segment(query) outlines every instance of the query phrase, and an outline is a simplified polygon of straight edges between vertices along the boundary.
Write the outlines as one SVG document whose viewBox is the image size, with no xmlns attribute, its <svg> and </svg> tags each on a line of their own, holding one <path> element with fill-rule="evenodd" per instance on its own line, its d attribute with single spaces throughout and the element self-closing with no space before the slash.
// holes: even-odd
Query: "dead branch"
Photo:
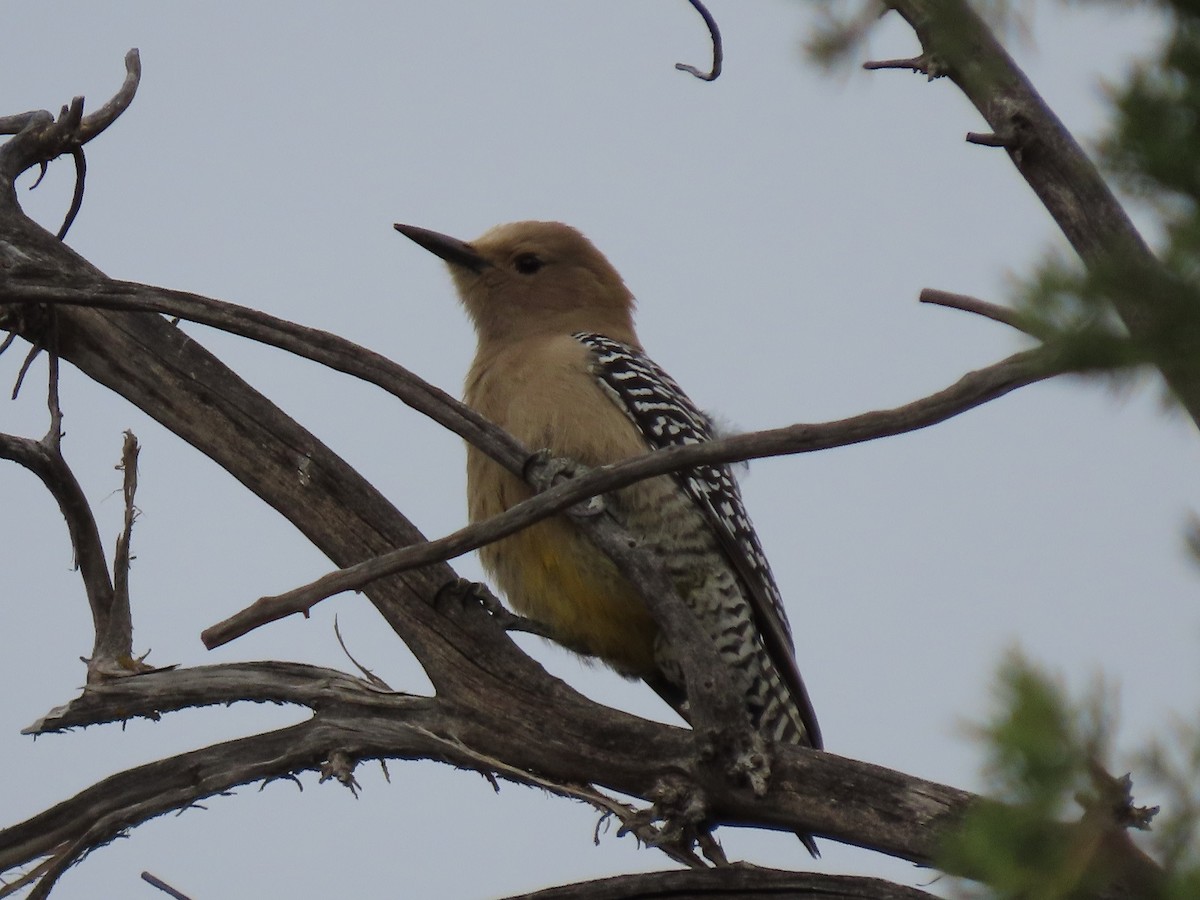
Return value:
<svg viewBox="0 0 1200 900">
<path fill-rule="evenodd" d="M 713 81 L 720 76 L 723 62 L 723 47 L 720 32 L 715 19 L 701 0 L 687 0 L 702 17 L 709 33 L 713 49 L 713 56 L 712 65 L 709 71 L 705 72 L 690 64 L 676 63 L 674 68 L 688 73 L 704 81 Z"/>
<path fill-rule="evenodd" d="M 67 281 L 60 278 L 49 284 L 19 277 L 22 272 L 11 269 L 0 277 L 0 303 L 79 306 L 97 309 L 154 312 L 202 324 L 284 350 L 378 386 L 429 418 L 476 446 L 514 473 L 521 476 L 530 451 L 457 399 L 384 356 L 334 334 L 294 323 L 247 307 L 191 293 L 102 278 Z"/>
<path fill-rule="evenodd" d="M 132 103 L 140 81 L 141 67 L 138 50 L 134 47 L 125 56 L 126 75 L 122 85 L 112 98 L 92 114 L 83 117 L 83 97 L 77 97 L 64 107 L 57 119 L 44 110 L 0 117 L 0 135 L 14 135 L 13 139 L 0 146 L 0 182 L 11 182 L 28 168 L 71 151 L 72 146 L 82 146 L 107 129 Z"/>
<path fill-rule="evenodd" d="M 127 595 L 123 601 L 115 590 L 106 562 L 102 541 L 90 504 L 62 453 L 61 441 L 63 416 L 58 393 L 58 356 L 52 352 L 48 357 L 49 363 L 47 402 L 51 422 L 45 435 L 38 441 L 13 435 L 0 434 L 0 457 L 16 462 L 37 475 L 55 499 L 66 522 L 75 558 L 75 565 L 81 576 L 93 618 L 95 640 L 88 666 L 89 681 L 108 675 L 129 673 L 132 654 L 132 630 Z"/>
<path fill-rule="evenodd" d="M 839 876 L 768 869 L 745 864 L 734 865 L 701 873 L 673 871 L 627 875 L 556 887 L 508 898 L 514 900 L 648 900 L 696 896 L 732 900 L 749 896 L 782 896 L 799 900 L 930 900 L 935 896 L 919 889 L 898 885 L 875 878 Z"/>
<path fill-rule="evenodd" d="M 941 306 L 975 314 L 1009 326 L 1030 336 L 1037 337 L 1020 314 L 1012 309 L 967 295 L 926 288 L 919 293 L 919 302 Z"/>
<path fill-rule="evenodd" d="M 490 520 L 470 525 L 442 538 L 392 551 L 385 555 L 325 575 L 311 583 L 278 595 L 261 598 L 250 606 L 203 632 L 202 639 L 212 649 L 263 625 L 297 613 L 305 614 L 317 603 L 346 590 L 358 590 L 375 579 L 434 562 L 452 559 L 506 536 L 596 495 L 609 493 L 636 481 L 705 464 L 740 462 L 751 459 L 819 451 L 903 433 L 936 424 L 1022 386 L 1060 374 L 1047 353 L 1031 350 L 967 375 L 943 391 L 894 409 L 867 413 L 839 421 L 810 425 L 803 424 L 727 437 L 710 442 L 669 449 L 590 471 L 527 499 Z"/>
<path fill-rule="evenodd" d="M 1003 148 L 1088 268 L 1118 264 L 1130 271 L 1135 289 L 1113 295 L 1114 308 L 1136 341 L 1166 331 L 1173 322 L 1169 299 L 1152 288 L 1169 280 L 1166 274 L 1086 154 L 966 0 L 885 0 L 885 5 L 897 11 L 912 28 L 922 45 L 923 57 L 937 60 L 939 73 L 947 75 L 980 112 L 992 130 L 989 136 L 974 135 L 975 142 Z M 1165 378 L 1195 422 L 1200 426 L 1200 371 L 1189 354 L 1179 359 L 1166 359 L 1158 363 Z"/>
<path fill-rule="evenodd" d="M 131 642 L 132 628 L 131 602 L 129 587 L 129 573 L 131 562 L 131 546 L 133 525 L 136 517 L 135 497 L 137 486 L 137 460 L 140 448 L 132 431 L 125 430 L 121 460 L 116 469 L 123 471 L 123 488 L 124 514 L 122 531 L 117 540 L 114 556 L 114 579 L 115 609 L 122 620 L 117 630 L 127 634 L 126 643 Z M 111 630 L 115 624 L 110 624 Z"/>
<path fill-rule="evenodd" d="M 608 808 L 601 789 L 650 800 L 668 783 L 689 785 L 703 792 L 716 822 L 727 825 L 806 830 L 928 865 L 943 835 L 980 799 L 965 792 L 869 764 L 803 748 L 778 748 L 772 780 L 763 796 L 719 778 L 706 780 L 690 731 L 650 722 L 585 700 L 543 672 L 518 684 L 496 679 L 492 664 L 503 636 L 477 608 L 460 607 L 447 622 L 490 636 L 475 648 L 479 691 L 468 703 L 382 691 L 366 681 L 320 667 L 286 663 L 243 663 L 155 673 L 92 686 L 67 708 L 55 711 L 27 730 L 35 733 L 133 717 L 155 718 L 165 711 L 242 699 L 300 704 L 314 711 L 306 723 L 185 753 L 113 775 L 29 820 L 0 831 L 0 872 L 31 863 L 49 853 L 57 867 L 86 845 L 97 846 L 141 822 L 251 782 L 285 778 L 307 771 L 319 771 L 334 754 L 350 767 L 371 759 L 428 759 L 477 770 Z M 1140 896 L 1127 882 L 1108 886 L 1098 897 Z M 1064 837 L 1094 835 L 1094 820 L 1064 827 Z M 1152 873 L 1143 859 L 1136 878 Z M 864 887 L 855 878 L 838 889 Z"/>
<path fill-rule="evenodd" d="M 340 566 L 377 555 L 390 548 L 425 540 L 411 524 L 340 458 L 158 314 L 56 308 L 60 354 L 91 377 L 120 393 L 210 456 L 293 522 Z M 640 586 L 639 578 L 652 579 L 654 612 L 680 648 L 686 684 L 695 686 L 690 708 L 695 736 L 715 751 L 700 757 L 699 767 L 724 771 L 725 749 L 759 741 L 717 652 L 644 549 L 634 546 L 612 521 L 597 517 L 591 529 L 622 555 L 615 563 Z M 440 696 L 478 695 L 465 666 L 446 657 L 476 660 L 481 650 L 471 640 L 458 648 L 443 612 L 428 602 L 456 577 L 443 563 L 374 584 L 366 591 L 427 671 Z M 0 208 L 0 225 L 24 251 L 6 270 L 4 289 L 23 281 L 34 283 L 98 284 L 104 277 L 23 216 L 11 195 L 11 204 Z M 465 429 L 513 470 L 524 473 L 530 454 L 505 434 L 470 412 L 459 417 Z M 500 653 L 516 684 L 542 670 L 509 642 L 501 628 L 488 626 L 506 642 Z M 11 328 L 36 343 L 43 337 L 44 325 L 33 317 L 16 316 Z M 401 387 L 436 414 L 462 407 L 456 401 L 438 406 L 419 396 L 428 386 L 416 379 Z"/>
<path fill-rule="evenodd" d="M 665 778 L 704 779 L 692 734 L 685 729 L 652 723 L 596 704 L 568 691 L 546 690 L 558 684 L 544 673 L 523 686 L 491 682 L 471 706 L 383 691 L 342 673 L 300 664 L 257 663 L 160 672 L 89 687 L 71 707 L 52 713 L 27 730 L 37 732 L 141 716 L 153 718 L 168 710 L 245 699 L 302 704 L 315 713 L 309 722 L 161 760 L 106 779 L 46 812 L 0 832 L 0 872 L 79 840 L 101 821 L 115 831 L 246 783 L 316 769 L 336 749 L 353 761 L 381 758 L 423 758 L 493 772 L 500 777 L 579 797 L 578 773 L 587 772 L 591 784 L 636 797 L 650 798 Z M 874 766 L 804 749 L 780 749 L 769 792 L 759 798 L 749 789 L 715 779 L 702 783 L 716 820 L 724 824 L 808 829 L 830 836 L 855 834 L 852 840 L 918 861 L 928 861 L 935 845 L 931 832 L 957 819 L 974 799 L 969 794 Z M 540 708 L 532 711 L 525 696 L 537 690 Z"/>
<path fill-rule="evenodd" d="M 101 538 L 92 512 L 82 488 L 60 453 L 46 442 L 0 433 L 0 457 L 20 464 L 38 477 L 53 496 L 66 522 L 75 557 L 75 564 L 80 573 L 92 613 L 98 644 L 100 635 L 109 632 L 109 624 L 114 605 L 114 595 Z M 93 659 L 100 659 L 99 646 L 93 650 Z"/>
<path fill-rule="evenodd" d="M 437 420 L 455 426 L 459 433 L 540 490 L 533 454 L 501 430 L 394 363 L 335 336 L 207 298 L 131 285 L 91 284 L 85 289 L 73 284 L 69 294 L 4 278 L 0 283 L 0 298 L 45 303 L 69 299 L 89 305 L 144 309 L 200 320 L 320 361 L 384 387 Z M 621 470 L 626 483 L 705 462 L 725 462 L 842 445 L 927 426 L 1027 383 L 1055 374 L 1057 370 L 1042 358 L 1026 354 L 965 377 L 959 384 L 909 407 L 861 416 L 828 426 L 797 426 L 727 439 L 729 449 L 713 444 L 684 447 L 649 456 L 665 469 L 634 471 L 638 461 L 598 470 L 595 482 L 577 500 L 613 490 L 612 474 Z M 752 756 L 756 738 L 733 691 L 731 677 L 668 580 L 649 557 L 607 516 L 567 509 L 579 527 L 604 549 L 630 581 L 638 586 L 659 626 L 683 652 L 693 725 L 700 739 L 713 747 L 737 748 L 734 757 Z M 203 639 L 212 648 L 257 626 L 311 607 L 320 598 L 347 589 L 338 583 L 358 587 L 372 580 L 409 569 L 384 562 L 366 579 L 337 573 L 319 589 L 266 600 L 204 632 Z M 535 516 L 542 519 L 558 509 L 546 507 Z M 445 554 L 431 554 L 427 563 L 445 560 Z M 517 510 L 508 521 L 527 514 Z"/>
</svg>

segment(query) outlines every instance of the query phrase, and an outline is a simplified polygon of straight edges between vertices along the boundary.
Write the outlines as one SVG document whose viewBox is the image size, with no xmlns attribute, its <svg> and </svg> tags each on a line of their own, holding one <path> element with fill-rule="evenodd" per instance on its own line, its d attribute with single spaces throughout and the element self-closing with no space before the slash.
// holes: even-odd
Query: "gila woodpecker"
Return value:
<svg viewBox="0 0 1200 900">
<path fill-rule="evenodd" d="M 656 449 L 713 439 L 713 426 L 670 377 L 645 354 L 632 325 L 633 296 L 609 261 L 576 229 L 554 222 L 520 222 L 495 227 L 471 244 L 414 226 L 396 224 L 396 229 L 446 262 L 478 338 L 477 352 L 466 379 L 465 402 L 527 445 L 592 466 L 609 464 Z M 752 723 L 768 739 L 820 748 L 822 743 L 815 715 L 797 667 L 789 625 L 775 581 L 728 466 L 701 467 L 636 483 L 608 498 L 615 517 L 654 551 L 740 685 Z M 643 679 L 687 718 L 680 667 L 634 587 L 565 517 L 554 517 L 480 549 L 483 564 L 516 610 L 541 624 L 566 648 L 601 660 L 623 675 Z M 467 462 L 469 516 L 473 522 L 489 519 L 532 494 L 526 484 L 470 445 Z"/>
</svg>

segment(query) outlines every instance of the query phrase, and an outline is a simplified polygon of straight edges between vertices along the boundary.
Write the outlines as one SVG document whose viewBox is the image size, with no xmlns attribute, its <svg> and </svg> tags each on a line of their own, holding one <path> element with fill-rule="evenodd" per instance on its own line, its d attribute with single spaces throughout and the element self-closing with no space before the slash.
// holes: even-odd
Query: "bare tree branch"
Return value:
<svg viewBox="0 0 1200 900">
<path fill-rule="evenodd" d="M 140 57 L 136 48 L 130 50 L 125 57 L 126 76 L 121 87 L 113 97 L 93 114 L 82 116 L 83 97 L 75 97 L 70 105 L 64 106 L 57 120 L 47 111 L 37 111 L 0 117 L 0 133 L 15 136 L 0 147 L 0 187 L 11 189 L 16 178 L 28 168 L 70 152 L 88 142 L 109 127 L 128 107 L 136 94 L 141 74 Z"/>
<path fill-rule="evenodd" d="M 38 476 L 57 502 L 66 522 L 75 557 L 75 566 L 80 571 L 93 619 L 95 638 L 92 654 L 88 661 L 89 681 L 106 675 L 129 674 L 132 651 L 132 630 L 127 597 L 122 601 L 115 591 L 105 557 L 102 540 L 93 514 L 83 491 L 62 454 L 61 446 L 62 416 L 58 391 L 58 356 L 49 354 L 48 404 L 51 426 L 39 441 L 0 433 L 0 457 L 17 462 Z"/>
<path fill-rule="evenodd" d="M 556 887 L 508 898 L 512 900 L 651 900 L 658 898 L 700 897 L 732 900 L 749 896 L 781 896 L 798 900 L 931 900 L 935 896 L 919 889 L 894 884 L 880 879 L 776 870 L 743 864 L 734 865 L 701 873 L 671 871 L 627 875 Z"/>
<path fill-rule="evenodd" d="M 186 292 L 102 278 L 67 281 L 58 278 L 49 284 L 21 278 L 10 270 L 10 274 L 0 273 L 0 302 L 18 304 L 72 305 L 100 309 L 155 312 L 213 327 L 291 352 L 378 386 L 474 445 L 514 473 L 522 476 L 530 451 L 460 401 L 396 363 L 375 352 L 329 332 L 303 326 L 247 307 Z"/>
<path fill-rule="evenodd" d="M 319 667 L 287 663 L 243 663 L 155 673 L 92 686 L 67 708 L 55 711 L 27 730 L 37 732 L 141 716 L 155 718 L 164 711 L 244 699 L 301 704 L 313 710 L 313 718 L 298 725 L 161 760 L 110 777 L 25 822 L 0 831 L 0 872 L 31 863 L 49 853 L 62 860 L 73 846 L 98 845 L 142 821 L 253 781 L 285 778 L 304 771 L 327 771 L 336 757 L 342 772 L 364 760 L 386 758 L 435 760 L 545 789 L 614 811 L 600 788 L 650 800 L 690 782 L 703 792 L 715 821 L 726 825 L 799 829 L 865 846 L 921 864 L 931 862 L 941 837 L 980 799 L 968 793 L 861 762 L 803 748 L 778 748 L 771 784 L 764 794 L 704 774 L 690 731 L 648 722 L 555 688 L 558 683 L 543 672 L 520 684 L 493 679 L 491 646 L 504 639 L 498 629 L 476 629 L 488 621 L 478 608 L 452 609 L 448 624 L 456 634 L 488 635 L 485 645 L 476 644 L 480 691 L 461 702 L 382 691 L 364 680 Z M 1097 897 L 1139 896 L 1127 883 L 1101 890 Z M 653 828 L 658 814 L 652 806 L 639 821 Z M 1063 826 L 1065 837 L 1093 823 Z M 622 816 L 639 823 L 637 812 L 624 808 Z M 1143 878 L 1154 871 L 1144 868 L 1134 874 Z"/>
<path fill-rule="evenodd" d="M 113 581 L 115 600 L 113 621 L 110 621 L 108 632 L 116 631 L 123 646 L 131 647 L 132 633 L 132 619 L 129 583 L 132 531 L 137 512 L 135 505 L 135 497 L 137 486 L 137 461 L 140 447 L 132 431 L 125 430 L 121 460 L 117 468 L 123 472 L 123 486 L 124 514 L 122 531 L 117 540 L 114 556 Z"/>
<path fill-rule="evenodd" d="M 104 821 L 112 832 L 241 784 L 319 768 L 335 749 L 354 762 L 377 758 L 425 758 L 493 772 L 498 776 L 595 801 L 593 789 L 578 786 L 577 773 L 587 772 L 592 783 L 635 797 L 654 797 L 664 779 L 704 778 L 689 731 L 648 722 L 576 697 L 539 692 L 542 711 L 531 714 L 520 693 L 554 681 L 543 673 L 534 683 L 521 686 L 492 683 L 471 706 L 383 691 L 345 674 L 297 664 L 259 662 L 155 673 L 93 686 L 68 708 L 54 712 L 27 730 L 36 732 L 141 716 L 156 718 L 162 711 L 248 698 L 260 701 L 302 703 L 315 711 L 313 720 L 267 734 L 241 739 L 143 766 L 109 778 L 24 823 L 0 831 L 0 872 L 25 863 L 88 834 L 95 841 L 92 823 Z M 809 829 L 832 836 L 855 833 L 854 840 L 925 862 L 935 846 L 929 830 L 960 816 L 973 798 L 968 794 L 863 763 L 804 749 L 780 748 L 775 775 L 765 796 L 716 778 L 704 784 L 717 821 L 730 824 Z"/>
<path fill-rule="evenodd" d="M 175 900 L 192 900 L 189 897 L 171 886 L 161 879 L 149 872 L 143 871 L 140 876 L 143 880 L 167 894 Z"/>
<path fill-rule="evenodd" d="M 802 424 L 727 437 L 708 442 L 654 452 L 617 464 L 594 469 L 525 500 L 490 520 L 470 525 L 442 538 L 392 552 L 328 574 L 308 584 L 275 596 L 263 597 L 244 610 L 204 631 L 202 638 L 208 647 L 220 646 L 260 626 L 296 613 L 306 614 L 317 602 L 348 590 L 358 590 L 375 579 L 434 562 L 451 559 L 516 532 L 593 496 L 608 493 L 643 479 L 705 464 L 737 462 L 765 457 L 818 451 L 899 434 L 936 424 L 1022 386 L 1059 374 L 1047 352 L 1029 351 L 968 375 L 942 391 L 892 410 L 871 412 L 835 422 L 813 425 Z"/>
<path fill-rule="evenodd" d="M 675 69 L 689 73 L 703 81 L 713 81 L 720 76 L 723 62 L 723 46 L 717 22 L 701 0 L 687 0 L 702 17 L 709 32 L 713 48 L 713 59 L 711 68 L 708 72 L 704 72 L 692 65 L 681 63 L 675 63 Z"/>
<path fill-rule="evenodd" d="M 60 352 L 85 373 L 132 400 L 173 431 L 200 448 L 288 518 L 341 566 L 425 539 L 352 468 L 159 315 L 59 308 L 56 313 L 61 330 Z M 629 541 L 610 518 L 595 517 L 589 529 L 621 554 L 616 565 L 647 593 L 657 622 L 680 649 L 695 736 L 707 747 L 697 766 L 731 778 L 744 774 L 739 760 L 765 758 L 733 684 L 733 676 L 649 554 Z M 441 696 L 477 695 L 480 689 L 469 675 L 481 656 L 478 645 L 457 646 L 442 613 L 427 602 L 456 577 L 443 563 L 372 584 L 366 591 L 425 668 Z M 98 284 L 103 277 L 11 207 L 1 223 L 24 251 L 7 270 L 3 289 L 22 283 Z M 525 466 L 531 455 L 508 436 L 469 411 L 454 421 L 517 472 L 540 473 L 544 466 Z M 517 683 L 542 671 L 493 625 L 505 645 L 491 648 Z M 421 396 L 424 383 L 414 379 L 399 386 L 437 417 L 462 406 L 455 401 L 439 404 Z M 36 342 L 45 327 L 36 318 L 17 316 L 9 326 Z M 325 336 L 334 344 L 332 355 L 354 345 Z M 386 362 L 376 355 L 367 363 Z M 463 666 L 460 654 L 473 662 Z"/>
<path fill-rule="evenodd" d="M 55 236 L 60 240 L 64 239 L 78 214 L 81 208 L 85 190 L 87 168 L 86 159 L 82 145 L 72 148 L 71 153 L 75 162 L 76 180 L 71 203 L 58 232 Z"/>
<path fill-rule="evenodd" d="M 113 305 L 150 309 L 204 321 L 321 361 L 385 387 L 435 419 L 458 427 L 459 433 L 540 490 L 548 486 L 542 465 L 529 465 L 535 456 L 504 432 L 402 368 L 341 338 L 211 299 L 126 284 L 115 286 L 92 283 L 84 290 L 73 284 L 69 299 L 87 302 L 88 306 Z M 693 728 L 706 747 L 723 749 L 704 758 L 732 760 L 765 759 L 758 735 L 750 727 L 730 674 L 659 566 L 611 518 L 586 510 L 568 510 L 579 527 L 611 557 L 621 572 L 638 588 L 671 646 L 680 648 Z M 704 446 L 705 460 L 688 458 L 702 446 L 680 448 L 660 455 L 667 469 L 628 475 L 629 482 L 708 461 L 727 461 L 796 452 L 796 446 L 836 446 L 932 424 L 947 416 L 1055 372 L 1031 356 L 1022 356 L 966 377 L 965 399 L 945 391 L 928 399 L 921 407 L 860 416 L 841 424 L 834 439 L 806 425 L 741 438 L 756 442 L 748 451 L 724 456 Z M 209 647 L 223 643 L 252 627 L 307 608 L 314 602 L 303 596 L 264 601 L 242 615 L 206 630 L 203 637 Z M 0 278 L 0 299 L 18 299 L 24 302 L 63 302 L 66 293 Z M 612 489 L 600 476 L 585 496 L 594 496 Z M 739 762 L 729 774 L 742 778 L 752 771 Z M 384 568 L 369 580 L 404 570 Z M 877 431 L 863 430 L 863 424 L 879 426 Z M 599 471 L 607 476 L 618 467 L 605 468 Z"/>
<path fill-rule="evenodd" d="M 1037 337 L 1031 330 L 1028 324 L 1020 314 L 1012 309 L 967 295 L 926 288 L 919 293 L 919 302 L 946 307 L 972 313 L 1009 326 L 1030 336 Z"/>
<path fill-rule="evenodd" d="M 974 135 L 975 141 L 1003 147 L 1088 268 L 1121 266 L 1128 274 L 1130 289 L 1113 294 L 1114 307 L 1135 340 L 1173 332 L 1178 313 L 1171 303 L 1169 291 L 1159 289 L 1171 281 L 1088 157 L 966 0 L 885 0 L 885 5 L 897 11 L 918 35 L 926 59 L 936 60 L 938 74 L 946 74 L 982 114 L 993 131 L 989 136 Z M 1194 421 L 1200 426 L 1200 369 L 1192 352 L 1161 358 L 1158 367 Z"/>
</svg>

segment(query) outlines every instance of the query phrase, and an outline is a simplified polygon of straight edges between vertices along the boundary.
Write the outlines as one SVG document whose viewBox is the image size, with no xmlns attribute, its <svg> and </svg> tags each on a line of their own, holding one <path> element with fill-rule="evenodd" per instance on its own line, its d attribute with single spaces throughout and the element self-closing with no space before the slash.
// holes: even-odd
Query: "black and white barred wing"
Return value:
<svg viewBox="0 0 1200 900">
<path fill-rule="evenodd" d="M 725 554 L 747 590 L 765 648 L 787 684 L 801 714 L 812 746 L 821 748 L 820 730 L 795 660 L 790 627 L 774 577 L 742 501 L 739 488 L 727 465 L 707 465 L 674 473 L 675 479 L 703 512 Z M 639 430 L 652 450 L 713 440 L 714 433 L 712 424 L 668 374 L 640 351 L 596 333 L 578 333 L 573 336 L 596 354 L 592 370 L 601 384 Z"/>
</svg>

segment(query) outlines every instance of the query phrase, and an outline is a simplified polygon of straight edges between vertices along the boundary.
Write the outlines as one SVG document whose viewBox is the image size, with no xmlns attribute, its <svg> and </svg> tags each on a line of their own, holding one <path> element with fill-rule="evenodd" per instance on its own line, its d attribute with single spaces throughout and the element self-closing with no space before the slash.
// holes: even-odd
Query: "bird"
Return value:
<svg viewBox="0 0 1200 900">
<path fill-rule="evenodd" d="M 655 450 L 714 439 L 714 424 L 645 352 L 633 326 L 634 296 L 610 261 L 576 228 L 557 222 L 523 221 L 496 226 L 471 243 L 413 225 L 395 224 L 395 229 L 445 262 L 477 337 L 476 353 L 465 380 L 464 403 L 529 446 L 594 468 Z M 791 630 L 779 590 L 730 468 L 723 465 L 705 465 L 635 483 L 607 497 L 612 514 L 659 557 L 682 598 L 735 676 L 752 726 L 768 740 L 823 749 L 821 732 L 796 660 Z M 680 665 L 637 591 L 567 518 L 557 515 L 480 549 L 481 562 L 516 611 L 536 622 L 561 645 L 587 658 L 599 660 L 626 677 L 643 680 L 687 719 L 687 705 Z M 467 445 L 468 513 L 472 523 L 490 519 L 532 495 L 531 488 L 475 447 Z M 801 836 L 814 854 L 812 838 Z"/>
</svg>

